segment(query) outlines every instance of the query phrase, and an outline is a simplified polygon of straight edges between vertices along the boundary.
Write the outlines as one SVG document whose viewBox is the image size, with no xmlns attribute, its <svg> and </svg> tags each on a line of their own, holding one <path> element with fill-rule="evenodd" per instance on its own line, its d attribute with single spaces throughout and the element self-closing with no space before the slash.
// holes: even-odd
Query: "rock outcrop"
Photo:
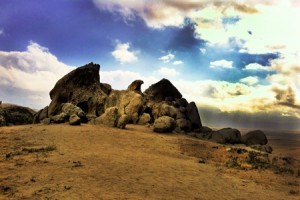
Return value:
<svg viewBox="0 0 300 200">
<path fill-rule="evenodd" d="M 232 144 L 236 144 L 241 143 L 241 135 L 239 130 L 230 128 L 224 128 L 217 131 L 213 132 L 212 131 L 212 135 L 211 140 L 218 143 L 223 144 L 227 144 L 225 143 Z"/>
<path fill-rule="evenodd" d="M 242 136 L 242 142 L 247 145 L 266 145 L 268 142 L 268 140 L 266 136 L 263 131 L 259 130 L 255 130 L 250 132 L 249 132 Z"/>
<path fill-rule="evenodd" d="M 107 126 L 114 127 L 116 127 L 118 122 L 119 115 L 118 112 L 118 108 L 116 107 L 111 107 L 107 109 L 106 110 L 104 114 L 103 114 L 99 117 L 95 119 L 95 124 L 103 124 Z"/>
<path fill-rule="evenodd" d="M 175 129 L 176 123 L 174 119 L 168 116 L 163 116 L 161 117 L 156 120 L 155 121 L 153 127 L 154 132 L 163 133 L 167 133 L 171 132 Z"/>
<path fill-rule="evenodd" d="M 29 108 L 21 106 L 9 104 L 1 104 L 0 107 L 0 126 L 12 125 L 16 125 L 31 124 L 33 120 L 34 115 L 36 112 Z"/>
<path fill-rule="evenodd" d="M 61 104 L 66 103 L 71 103 L 79 107 L 86 113 L 90 115 L 100 116 L 103 112 L 104 114 L 103 106 L 107 95 L 102 91 L 100 83 L 100 78 L 99 73 L 100 65 L 91 63 L 90 63 L 82 67 L 77 68 L 66 75 L 59 80 L 54 87 L 50 92 L 51 103 L 48 108 L 48 117 L 54 116 L 60 112 Z"/>
<path fill-rule="evenodd" d="M 158 102 L 168 100 L 182 99 L 182 95 L 177 89 L 170 81 L 166 79 L 162 79 L 162 80 L 152 85 L 146 90 L 145 90 L 144 94 L 146 97 L 148 99 L 152 101 Z"/>
</svg>

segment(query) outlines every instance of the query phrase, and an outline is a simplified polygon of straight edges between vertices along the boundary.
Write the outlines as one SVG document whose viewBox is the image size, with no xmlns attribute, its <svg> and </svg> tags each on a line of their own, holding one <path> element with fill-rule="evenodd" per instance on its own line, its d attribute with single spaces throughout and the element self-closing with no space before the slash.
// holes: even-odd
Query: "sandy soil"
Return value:
<svg viewBox="0 0 300 200">
<path fill-rule="evenodd" d="M 211 149 L 215 148 L 217 144 L 199 140 L 183 135 L 163 135 L 154 133 L 148 128 L 141 126 L 129 125 L 126 130 L 117 129 L 100 126 L 85 124 L 77 127 L 66 125 L 33 125 L 4 127 L 0 128 L 0 199 L 135 199 L 232 199 L 236 200 L 257 199 L 300 199 L 299 178 L 291 175 L 276 174 L 269 170 L 241 170 L 223 167 L 222 163 L 213 162 L 199 163 L 199 156 L 192 151 L 198 146 L 203 147 L 204 155 L 210 155 Z M 274 147 L 276 154 L 287 153 L 293 156 L 299 156 L 300 143 L 296 141 L 292 150 L 289 145 L 295 140 L 278 140 L 274 135 L 274 141 L 270 140 Z"/>
</svg>

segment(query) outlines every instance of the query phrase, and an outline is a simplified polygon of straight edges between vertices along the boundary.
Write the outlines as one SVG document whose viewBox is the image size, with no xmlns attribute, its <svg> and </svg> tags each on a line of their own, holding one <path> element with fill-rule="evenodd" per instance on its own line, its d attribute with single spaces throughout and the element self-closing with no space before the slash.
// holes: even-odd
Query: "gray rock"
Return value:
<svg viewBox="0 0 300 200">
<path fill-rule="evenodd" d="M 34 116 L 36 113 L 36 112 L 29 108 L 21 106 L 10 104 L 1 104 L 0 107 L 0 124 L 5 125 L 10 125 L 8 124 L 15 125 L 32 124 Z"/>
<path fill-rule="evenodd" d="M 69 124 L 72 125 L 80 125 L 81 124 L 81 120 L 80 117 L 75 114 L 72 114 L 69 118 Z"/>
<path fill-rule="evenodd" d="M 249 132 L 242 136 L 242 142 L 247 145 L 258 145 L 256 144 L 262 145 L 266 145 L 268 142 L 268 140 L 266 136 L 263 131 L 259 130 L 257 130 Z"/>
<path fill-rule="evenodd" d="M 101 90 L 100 79 L 99 73 L 100 65 L 92 63 L 90 63 L 85 66 L 79 67 L 67 74 L 58 81 L 50 92 L 51 102 L 48 109 L 48 116 L 53 116 L 59 114 L 61 110 L 61 104 L 66 103 L 71 103 L 79 107 L 86 113 L 90 115 L 94 115 L 99 116 L 104 112 L 103 109 L 104 102 L 107 95 Z"/>
<path fill-rule="evenodd" d="M 34 115 L 33 122 L 34 124 L 39 123 L 43 120 L 43 119 L 48 118 L 48 106 L 46 106 L 46 107 L 40 110 Z"/>
<path fill-rule="evenodd" d="M 176 121 L 172 118 L 168 116 L 162 116 L 155 120 L 153 127 L 154 132 L 163 133 L 167 133 L 171 132 L 175 129 L 176 125 Z"/>
<path fill-rule="evenodd" d="M 177 127 L 179 131 L 180 130 L 179 132 L 184 131 L 182 132 L 187 132 L 191 131 L 192 127 L 191 126 L 191 122 L 189 120 L 183 119 L 177 119 L 176 122 L 176 129 Z"/>
<path fill-rule="evenodd" d="M 79 107 L 74 105 L 75 104 L 69 103 L 65 103 L 61 105 L 63 106 L 62 107 L 61 111 L 67 114 L 67 116 L 70 116 L 75 114 L 76 115 L 80 118 L 82 118 L 86 117 L 86 113 Z"/>
<path fill-rule="evenodd" d="M 193 129 L 198 129 L 202 127 L 202 125 L 200 117 L 197 106 L 196 106 L 195 102 L 190 102 L 186 108 L 187 110 L 187 114 L 188 120 L 189 118 L 192 123 Z"/>
<path fill-rule="evenodd" d="M 180 99 L 181 99 L 182 95 L 181 94 L 177 89 L 170 81 L 166 79 L 163 79 L 158 82 L 152 85 L 147 89 L 145 90 L 144 94 L 148 100 L 158 102 L 164 101 L 167 97 L 167 100 Z"/>
<path fill-rule="evenodd" d="M 67 121 L 68 115 L 67 114 L 62 112 L 62 113 L 59 114 L 51 117 L 50 120 L 51 118 L 51 122 L 56 123 L 63 123 Z"/>
<path fill-rule="evenodd" d="M 239 130 L 230 128 L 224 128 L 217 131 L 213 132 L 212 131 L 212 135 L 211 140 L 218 143 L 223 144 L 229 143 L 230 144 L 236 144 L 241 143 L 241 135 Z"/>
<path fill-rule="evenodd" d="M 180 98 L 182 99 L 178 99 L 177 102 L 181 107 L 187 107 L 188 105 L 188 101 L 184 98 Z"/>
</svg>

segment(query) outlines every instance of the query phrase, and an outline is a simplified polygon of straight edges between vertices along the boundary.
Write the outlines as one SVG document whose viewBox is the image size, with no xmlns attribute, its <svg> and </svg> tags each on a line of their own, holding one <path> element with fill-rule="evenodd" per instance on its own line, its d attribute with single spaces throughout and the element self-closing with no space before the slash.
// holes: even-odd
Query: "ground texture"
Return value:
<svg viewBox="0 0 300 200">
<path fill-rule="evenodd" d="M 94 125 L 71 126 L 65 124 L 61 125 L 32 125 L 4 127 L 0 128 L 0 199 L 142 199 L 232 199 L 236 200 L 259 199 L 300 199 L 299 178 L 295 174 L 277 173 L 269 169 L 254 169 L 248 170 L 225 166 L 227 157 L 224 156 L 230 147 L 196 139 L 185 135 L 163 135 L 154 133 L 147 127 L 134 125 L 130 125 L 124 130 L 117 129 Z M 297 133 L 291 133 L 295 138 L 285 138 L 281 139 L 275 134 L 267 132 L 270 142 L 274 149 L 274 154 L 285 154 L 299 158 L 300 141 Z"/>
</svg>

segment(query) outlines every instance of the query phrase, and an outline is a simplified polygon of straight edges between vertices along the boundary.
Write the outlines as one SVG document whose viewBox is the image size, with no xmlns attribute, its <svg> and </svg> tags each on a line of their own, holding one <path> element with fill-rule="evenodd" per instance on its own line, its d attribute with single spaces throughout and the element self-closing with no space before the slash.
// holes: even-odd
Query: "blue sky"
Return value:
<svg viewBox="0 0 300 200">
<path fill-rule="evenodd" d="M 59 78 L 69 71 L 92 61 L 101 65 L 101 82 L 107 82 L 117 89 L 125 89 L 134 79 L 143 79 L 145 83 L 143 89 L 162 78 L 169 78 L 189 101 L 195 101 L 199 107 L 216 109 L 221 112 L 232 113 L 241 112 L 253 115 L 260 113 L 274 113 L 283 119 L 300 119 L 299 76 L 300 71 L 299 60 L 299 31 L 296 19 L 300 19 L 300 7 L 298 2 L 293 0 L 287 1 L 254 0 L 226 1 L 186 0 L 188 1 L 170 0 L 159 1 L 149 0 L 134 1 L 130 0 L 57 0 L 47 1 L 29 0 L 23 1 L 11 0 L 0 2 L 0 98 L 4 101 L 38 108 L 42 108 L 50 102 L 48 93 Z"/>
</svg>

